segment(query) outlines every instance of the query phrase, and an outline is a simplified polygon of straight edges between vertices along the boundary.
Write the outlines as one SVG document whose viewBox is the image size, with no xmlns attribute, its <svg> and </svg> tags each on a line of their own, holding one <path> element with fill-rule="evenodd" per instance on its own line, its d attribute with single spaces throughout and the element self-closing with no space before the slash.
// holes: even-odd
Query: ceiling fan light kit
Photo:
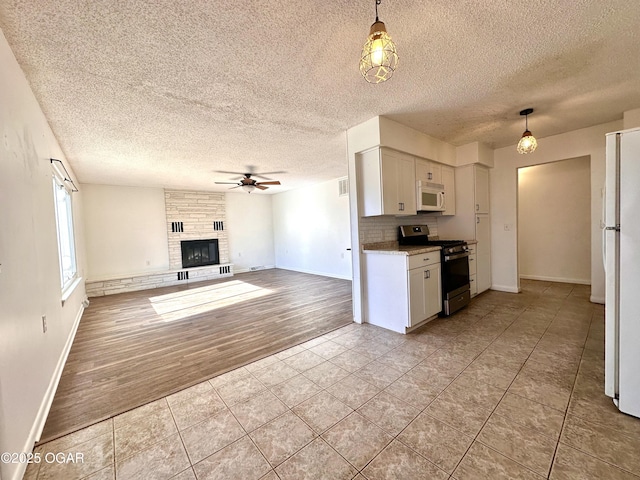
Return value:
<svg viewBox="0 0 640 480">
<path fill-rule="evenodd" d="M 268 189 L 267 185 L 281 185 L 280 181 L 272 181 L 258 182 L 254 179 L 250 177 L 255 176 L 262 176 L 254 173 L 244 173 L 242 179 L 237 182 L 214 182 L 217 184 L 225 184 L 236 185 L 230 189 L 241 188 L 248 193 L 252 193 L 255 189 L 264 190 Z M 229 173 L 234 173 L 232 172 L 226 172 Z"/>
<path fill-rule="evenodd" d="M 370 33 L 363 48 L 360 60 L 360 71 L 367 82 L 375 84 L 384 82 L 391 78 L 398 64 L 398 57 L 395 44 L 387 32 L 385 25 L 378 17 L 378 6 L 382 0 L 375 0 L 376 10 L 376 18 L 370 29 Z"/>
<path fill-rule="evenodd" d="M 526 124 L 524 133 L 518 143 L 517 148 L 518 153 L 522 154 L 526 154 L 531 153 L 537 148 L 537 141 L 528 128 L 528 115 L 534 112 L 532 108 L 527 108 L 527 109 L 520 111 L 520 115 L 524 115 Z"/>
</svg>

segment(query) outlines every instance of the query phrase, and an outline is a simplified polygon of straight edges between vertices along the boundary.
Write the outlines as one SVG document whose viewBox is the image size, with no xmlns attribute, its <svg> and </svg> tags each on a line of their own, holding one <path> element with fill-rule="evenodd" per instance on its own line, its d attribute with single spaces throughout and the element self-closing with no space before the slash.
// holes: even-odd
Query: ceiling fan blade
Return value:
<svg viewBox="0 0 640 480">
<path fill-rule="evenodd" d="M 281 174 L 285 174 L 288 172 L 284 171 L 271 171 L 271 172 L 255 173 L 254 173 L 251 175 L 257 176 L 270 175 Z"/>
<path fill-rule="evenodd" d="M 261 190 L 265 190 L 269 188 L 264 186 L 263 186 L 259 184 L 255 184 L 255 187 Z"/>
<path fill-rule="evenodd" d="M 236 185 L 236 186 L 229 188 L 231 189 L 238 188 L 242 186 L 243 185 Z"/>
<path fill-rule="evenodd" d="M 266 175 L 269 175 L 284 174 L 288 172 L 282 171 L 276 171 L 272 172 L 268 172 L 261 174 L 252 174 L 252 178 L 253 177 L 261 178 L 265 180 L 272 180 Z"/>
<path fill-rule="evenodd" d="M 280 185 L 282 184 L 278 181 L 268 181 L 264 182 L 257 182 L 256 185 Z"/>
<path fill-rule="evenodd" d="M 233 184 L 235 185 L 239 182 L 215 182 L 215 184 Z"/>
</svg>

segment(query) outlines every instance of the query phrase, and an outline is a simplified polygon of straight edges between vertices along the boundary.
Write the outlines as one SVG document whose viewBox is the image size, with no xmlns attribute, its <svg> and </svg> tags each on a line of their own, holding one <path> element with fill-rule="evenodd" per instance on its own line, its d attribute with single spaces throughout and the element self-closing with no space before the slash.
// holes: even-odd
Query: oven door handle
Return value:
<svg viewBox="0 0 640 480">
<path fill-rule="evenodd" d="M 444 261 L 446 262 L 450 261 L 455 260 L 466 257 L 469 257 L 469 253 L 467 252 L 463 252 L 458 254 L 452 255 L 445 255 L 444 257 Z"/>
</svg>

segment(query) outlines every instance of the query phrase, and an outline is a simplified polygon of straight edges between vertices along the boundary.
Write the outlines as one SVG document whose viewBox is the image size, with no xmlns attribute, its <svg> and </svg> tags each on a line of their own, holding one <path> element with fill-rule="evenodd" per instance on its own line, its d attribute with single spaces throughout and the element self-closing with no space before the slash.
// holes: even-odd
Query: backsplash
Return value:
<svg viewBox="0 0 640 480">
<path fill-rule="evenodd" d="M 360 238 L 360 244 L 397 241 L 398 233 L 398 227 L 402 225 L 408 225 L 412 224 L 421 225 L 427 225 L 429 229 L 430 235 L 434 236 L 438 235 L 437 228 L 437 220 L 435 216 L 419 215 L 406 217 L 383 216 L 369 217 L 361 217 L 359 222 Z"/>
</svg>

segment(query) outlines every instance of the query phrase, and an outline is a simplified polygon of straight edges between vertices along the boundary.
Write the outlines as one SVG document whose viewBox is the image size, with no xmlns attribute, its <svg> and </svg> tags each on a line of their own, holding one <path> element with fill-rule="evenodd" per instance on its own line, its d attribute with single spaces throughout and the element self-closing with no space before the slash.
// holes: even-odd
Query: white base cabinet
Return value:
<svg viewBox="0 0 640 480">
<path fill-rule="evenodd" d="M 477 281 L 477 261 L 476 244 L 468 244 L 469 253 L 469 258 L 468 256 L 469 265 L 470 289 L 470 296 L 473 297 L 478 294 Z"/>
<path fill-rule="evenodd" d="M 377 253 L 367 252 L 365 256 L 366 280 L 364 284 L 366 322 L 404 334 L 429 320 L 433 319 L 442 310 L 442 295 L 440 255 L 439 250 L 423 254 L 410 256 L 399 254 Z"/>
</svg>

